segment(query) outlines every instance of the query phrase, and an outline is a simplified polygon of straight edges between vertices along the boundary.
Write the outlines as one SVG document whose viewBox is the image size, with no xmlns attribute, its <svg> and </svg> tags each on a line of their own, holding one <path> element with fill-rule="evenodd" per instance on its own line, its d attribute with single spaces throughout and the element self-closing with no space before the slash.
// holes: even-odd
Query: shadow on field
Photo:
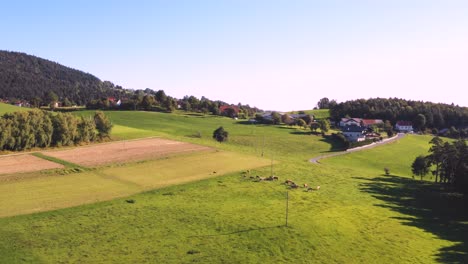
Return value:
<svg viewBox="0 0 468 264">
<path fill-rule="evenodd" d="M 225 233 L 216 234 L 210 235 L 203 235 L 189 236 L 189 238 L 209 237 L 213 237 L 230 235 L 244 233 L 255 231 L 280 228 L 286 227 L 283 225 L 279 225 L 277 226 L 266 227 L 260 228 L 251 228 L 243 230 L 236 231 Z"/>
<path fill-rule="evenodd" d="M 312 132 L 308 131 L 292 131 L 294 132 L 290 132 L 290 134 L 295 135 L 313 135 Z"/>
<path fill-rule="evenodd" d="M 360 189 L 365 192 L 371 193 L 374 197 L 385 202 L 385 203 L 378 205 L 398 212 L 406 215 L 409 217 L 397 217 L 403 224 L 420 228 L 437 236 L 442 239 L 451 241 L 457 244 L 453 246 L 442 248 L 435 255 L 438 261 L 442 263 L 468 263 L 468 223 L 467 200 L 463 199 L 462 195 L 447 190 L 441 185 L 428 182 L 421 182 L 417 180 L 395 176 L 382 176 L 371 179 L 356 177 L 355 178 L 366 182 L 360 184 Z"/>
</svg>

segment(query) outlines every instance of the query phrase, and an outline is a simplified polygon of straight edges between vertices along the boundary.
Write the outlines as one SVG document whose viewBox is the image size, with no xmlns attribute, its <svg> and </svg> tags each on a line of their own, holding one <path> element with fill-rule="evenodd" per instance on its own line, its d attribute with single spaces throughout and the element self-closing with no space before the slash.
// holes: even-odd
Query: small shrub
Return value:
<svg viewBox="0 0 468 264">
<path fill-rule="evenodd" d="M 199 254 L 200 252 L 201 251 L 194 250 L 190 250 L 186 253 L 189 254 Z"/>
<path fill-rule="evenodd" d="M 130 199 L 126 200 L 126 202 L 132 204 L 136 202 L 134 199 Z"/>
<path fill-rule="evenodd" d="M 228 135 L 230 134 L 226 131 L 225 131 L 223 127 L 221 126 L 213 132 L 213 138 L 217 140 L 219 142 L 224 142 L 228 140 Z"/>
<path fill-rule="evenodd" d="M 389 176 L 387 175 L 390 175 L 390 169 L 388 168 L 384 168 L 385 174 L 385 175 Z"/>
</svg>

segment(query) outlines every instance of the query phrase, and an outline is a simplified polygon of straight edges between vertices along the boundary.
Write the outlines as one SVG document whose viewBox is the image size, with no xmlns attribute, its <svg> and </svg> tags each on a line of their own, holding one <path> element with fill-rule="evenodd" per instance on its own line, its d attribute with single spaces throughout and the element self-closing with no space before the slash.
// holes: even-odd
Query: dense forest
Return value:
<svg viewBox="0 0 468 264">
<path fill-rule="evenodd" d="M 110 82 L 101 80 L 91 74 L 70 68 L 51 61 L 23 53 L 4 51 L 0 51 L 0 98 L 11 100 L 24 100 L 30 102 L 35 105 L 47 105 L 54 99 L 62 101 L 67 101 L 71 104 L 83 105 L 94 99 L 104 97 L 118 97 L 125 93 L 121 86 L 116 86 Z"/>
<path fill-rule="evenodd" d="M 446 104 L 407 100 L 394 98 L 388 99 L 377 98 L 373 99 L 363 99 L 348 101 L 331 105 L 330 110 L 331 118 L 336 121 L 345 116 L 364 118 L 372 118 L 388 120 L 394 124 L 399 120 L 411 121 L 420 126 L 421 129 L 430 128 L 440 129 L 453 127 L 456 128 L 466 128 L 468 125 L 468 108 L 459 106 Z"/>
</svg>

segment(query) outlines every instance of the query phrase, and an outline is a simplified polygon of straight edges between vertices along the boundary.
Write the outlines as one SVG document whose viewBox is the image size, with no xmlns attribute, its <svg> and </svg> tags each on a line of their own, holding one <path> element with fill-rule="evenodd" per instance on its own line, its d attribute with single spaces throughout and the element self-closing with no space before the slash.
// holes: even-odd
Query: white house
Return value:
<svg viewBox="0 0 468 264">
<path fill-rule="evenodd" d="M 395 126 L 395 130 L 399 131 L 400 132 L 412 132 L 413 130 L 412 122 L 408 121 L 398 121 Z"/>
<path fill-rule="evenodd" d="M 365 136 L 366 128 L 360 126 L 354 125 L 350 125 L 352 126 L 347 126 L 343 128 L 342 127 L 342 132 L 345 137 L 351 142 L 358 142 L 363 141 L 367 138 Z"/>
</svg>

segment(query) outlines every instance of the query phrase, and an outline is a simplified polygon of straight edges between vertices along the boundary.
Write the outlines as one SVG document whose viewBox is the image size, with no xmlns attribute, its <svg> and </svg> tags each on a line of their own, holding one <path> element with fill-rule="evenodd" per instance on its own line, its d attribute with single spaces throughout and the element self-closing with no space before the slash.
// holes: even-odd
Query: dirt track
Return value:
<svg viewBox="0 0 468 264">
<path fill-rule="evenodd" d="M 211 148 L 203 146 L 188 143 L 156 138 L 150 138 L 152 139 L 147 139 L 128 141 L 115 142 L 65 150 L 42 152 L 46 155 L 81 165 L 86 166 L 93 166 L 124 162 L 143 160 L 174 154 L 181 153 L 208 150 Z"/>
<path fill-rule="evenodd" d="M 22 155 L 8 156 L 0 157 L 0 174 L 6 174 L 28 172 L 37 171 L 41 170 L 59 168 L 63 168 L 63 165 L 48 161 L 31 155 L 26 154 Z"/>
</svg>

